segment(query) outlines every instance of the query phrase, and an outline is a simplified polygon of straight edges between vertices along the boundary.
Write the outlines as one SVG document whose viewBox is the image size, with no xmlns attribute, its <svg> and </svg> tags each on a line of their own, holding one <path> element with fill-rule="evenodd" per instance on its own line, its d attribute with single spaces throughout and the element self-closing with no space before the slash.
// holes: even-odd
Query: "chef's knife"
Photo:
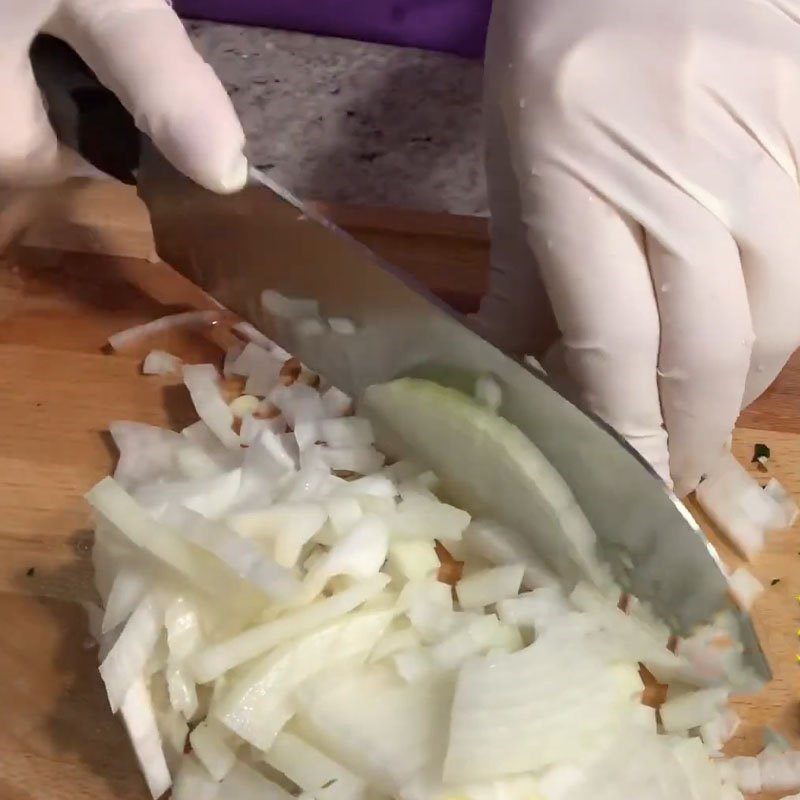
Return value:
<svg viewBox="0 0 800 800">
<path fill-rule="evenodd" d="M 213 194 L 178 173 L 143 136 L 136 183 L 150 213 L 158 256 L 346 392 L 357 396 L 369 385 L 408 375 L 423 376 L 469 391 L 479 376 L 491 375 L 502 389 L 501 414 L 526 434 L 564 478 L 597 534 L 598 551 L 622 587 L 646 602 L 677 633 L 685 633 L 727 611 L 734 617 L 754 681 L 772 677 L 749 617 L 732 603 L 716 552 L 687 511 L 632 448 L 598 418 L 578 408 L 556 391 L 540 369 L 508 357 L 468 327 L 465 321 L 408 276 L 380 258 L 254 169 L 246 189 L 230 197 Z M 88 119 L 86 109 L 53 120 L 63 139 L 77 148 L 99 169 L 118 172 L 136 160 L 130 141 L 130 118 L 107 113 L 112 96 L 90 104 L 96 119 Z M 66 108 L 61 80 L 39 81 L 52 107 Z M 345 318 L 355 324 L 355 332 L 344 333 L 318 322 L 330 318 Z M 38 75 L 50 59 L 60 58 L 57 49 L 45 47 L 36 54 Z M 94 153 L 76 135 L 75 120 L 81 120 L 82 139 L 95 145 Z M 106 128 L 103 137 L 86 134 L 99 123 Z M 117 148 L 97 147 L 97 142 L 113 141 Z M 85 97 L 87 86 L 77 79 L 66 85 L 79 85 Z M 58 75 L 59 69 L 45 69 L 44 75 Z M 533 524 L 527 535 L 540 535 Z"/>
</svg>

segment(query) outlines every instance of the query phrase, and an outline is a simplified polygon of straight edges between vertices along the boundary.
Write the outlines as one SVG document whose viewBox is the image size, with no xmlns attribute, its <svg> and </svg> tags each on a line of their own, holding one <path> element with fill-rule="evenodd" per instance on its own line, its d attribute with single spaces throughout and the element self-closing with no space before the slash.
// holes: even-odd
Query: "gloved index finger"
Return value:
<svg viewBox="0 0 800 800">
<path fill-rule="evenodd" d="M 564 358 L 571 377 L 577 382 L 583 402 L 629 441 L 670 486 L 667 437 L 662 420 L 657 378 L 659 339 L 659 318 L 640 227 L 575 177 L 553 169 L 531 177 L 521 189 L 532 246 L 540 263 L 542 274 L 563 338 Z"/>
<path fill-rule="evenodd" d="M 103 84 L 113 91 L 133 116 L 137 124 L 176 167 L 201 184 L 215 191 L 225 192 L 239 190 L 246 180 L 247 164 L 243 154 L 244 134 L 233 107 L 218 78 L 194 49 L 180 21 L 164 0 L 67 0 L 48 24 L 48 31 L 68 42 L 92 69 Z"/>
</svg>

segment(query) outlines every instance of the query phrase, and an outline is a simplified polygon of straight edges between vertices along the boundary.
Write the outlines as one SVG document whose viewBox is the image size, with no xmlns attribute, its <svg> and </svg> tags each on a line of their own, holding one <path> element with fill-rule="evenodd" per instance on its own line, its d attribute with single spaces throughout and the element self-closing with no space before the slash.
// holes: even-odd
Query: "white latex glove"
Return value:
<svg viewBox="0 0 800 800">
<path fill-rule="evenodd" d="M 28 49 L 37 32 L 50 33 L 66 41 L 95 72 L 102 83 L 116 94 L 133 116 L 139 129 L 147 133 L 165 156 L 181 171 L 208 188 L 222 193 L 238 190 L 246 181 L 247 165 L 243 152 L 244 135 L 229 98 L 211 68 L 195 52 L 181 24 L 165 0 L 0 0 L 0 186 L 56 182 L 81 169 L 75 154 L 59 147 L 46 115 L 28 57 Z"/>
<path fill-rule="evenodd" d="M 489 39 L 486 79 L 490 205 L 493 218 L 493 270 L 490 291 L 477 319 L 511 350 L 544 348 L 560 330 L 566 366 L 589 406 L 625 436 L 682 495 L 695 487 L 729 437 L 740 410 L 767 389 L 800 341 L 800 0 L 505 0 L 495 4 Z"/>
</svg>

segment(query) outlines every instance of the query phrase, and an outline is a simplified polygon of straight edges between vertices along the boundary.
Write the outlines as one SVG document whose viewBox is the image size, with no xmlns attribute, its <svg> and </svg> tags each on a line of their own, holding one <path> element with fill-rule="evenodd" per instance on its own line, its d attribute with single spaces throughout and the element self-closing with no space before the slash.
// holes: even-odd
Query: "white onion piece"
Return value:
<svg viewBox="0 0 800 800">
<path fill-rule="evenodd" d="M 305 589 L 310 597 L 314 597 L 322 590 L 329 579 L 339 575 L 345 575 L 358 579 L 366 579 L 378 573 L 387 557 L 389 537 L 387 527 L 380 517 L 366 513 L 341 540 L 334 545 L 331 549 L 305 577 Z"/>
<path fill-rule="evenodd" d="M 264 756 L 265 762 L 280 772 L 304 791 L 310 793 L 319 800 L 363 800 L 367 789 L 365 782 L 336 761 L 301 738 L 291 733 L 281 732 Z"/>
<path fill-rule="evenodd" d="M 517 596 L 520 588 L 524 572 L 524 565 L 510 565 L 482 570 L 460 580 L 455 587 L 457 597 L 462 609 L 477 609 Z"/>
<path fill-rule="evenodd" d="M 242 454 L 241 450 L 232 450 L 224 446 L 220 440 L 202 419 L 181 430 L 181 436 L 186 440 L 207 459 L 216 464 L 218 472 L 228 471 L 241 465 Z M 178 454 L 179 463 L 183 451 Z M 186 476 L 194 477 L 193 473 Z"/>
<path fill-rule="evenodd" d="M 130 686 L 120 707 L 120 712 L 141 769 L 152 797 L 156 800 L 170 788 L 172 781 L 166 760 L 149 693 L 142 678 L 137 678 Z"/>
<path fill-rule="evenodd" d="M 509 625 L 535 630 L 539 634 L 544 632 L 554 625 L 559 626 L 570 612 L 570 607 L 560 589 L 550 586 L 500 601 L 497 605 L 497 613 L 501 621 Z"/>
<path fill-rule="evenodd" d="M 221 781 L 233 767 L 236 761 L 235 751 L 229 746 L 226 740 L 226 729 L 213 719 L 207 719 L 196 727 L 189 736 L 193 752 L 200 762 L 215 780 Z"/>
<path fill-rule="evenodd" d="M 145 484 L 138 487 L 133 493 L 136 500 L 150 513 L 159 519 L 172 506 L 182 506 L 210 519 L 219 518 L 229 509 L 239 493 L 242 479 L 242 469 L 236 469 L 229 472 L 198 479 L 168 482 L 164 481 Z"/>
<path fill-rule="evenodd" d="M 700 726 L 700 735 L 708 750 L 713 754 L 721 753 L 724 744 L 732 738 L 739 726 L 740 720 L 737 714 L 731 709 L 726 707 L 722 709 L 716 717 Z"/>
<path fill-rule="evenodd" d="M 403 540 L 390 543 L 388 558 L 388 570 L 392 573 L 399 575 L 406 581 L 419 579 L 428 577 L 437 572 L 440 565 L 433 542 L 427 540 Z"/>
<path fill-rule="evenodd" d="M 407 683 L 414 683 L 424 680 L 429 680 L 436 672 L 436 667 L 428 650 L 424 648 L 412 648 L 394 653 L 391 658 L 398 675 Z"/>
<path fill-rule="evenodd" d="M 424 581 L 407 583 L 398 602 L 398 607 L 404 609 L 413 627 L 426 642 L 437 641 L 449 632 L 455 624 L 451 587 L 432 578 Z"/>
<path fill-rule="evenodd" d="M 459 674 L 451 718 L 449 746 L 444 766 L 445 782 L 463 783 L 484 780 L 540 769 L 573 758 L 607 740 L 637 704 L 642 685 L 635 665 L 608 664 L 589 648 L 581 648 L 580 638 L 552 630 L 541 635 L 532 645 L 516 653 L 467 662 Z"/>
<path fill-rule="evenodd" d="M 361 517 L 363 513 L 361 506 L 355 497 L 347 496 L 333 496 L 324 500 L 323 504 L 334 536 L 333 540 L 320 543 L 331 545 L 337 540 L 346 534 Z"/>
<path fill-rule="evenodd" d="M 160 350 L 153 350 L 146 356 L 142 365 L 142 373 L 146 375 L 171 375 L 179 372 L 183 364 L 181 359 L 167 352 Z"/>
<path fill-rule="evenodd" d="M 335 471 L 352 472 L 362 475 L 366 475 L 379 469 L 383 466 L 385 458 L 383 454 L 371 447 L 318 447 L 317 451 L 325 464 Z"/>
<path fill-rule="evenodd" d="M 335 387 L 331 386 L 322 393 L 321 398 L 326 418 L 339 417 L 344 416 L 352 411 L 353 404 L 351 397 Z"/>
<path fill-rule="evenodd" d="M 219 800 L 293 800 L 292 795 L 284 789 L 266 778 L 253 768 L 238 760 L 226 777 L 219 785 Z"/>
<path fill-rule="evenodd" d="M 244 671 L 218 701 L 214 709 L 215 717 L 238 735 L 259 749 L 268 749 L 280 729 L 275 727 L 272 721 L 290 699 L 290 693 L 308 679 L 323 670 L 340 665 L 364 660 L 393 618 L 393 612 L 360 612 L 348 615 L 305 636 L 278 647 Z"/>
<path fill-rule="evenodd" d="M 441 759 L 445 748 L 452 684 L 448 678 L 405 684 L 399 680 L 392 669 L 372 665 L 360 669 L 356 667 L 340 673 L 328 673 L 300 688 L 297 694 L 299 709 L 297 721 L 301 733 L 354 773 L 367 781 L 372 789 L 387 797 L 399 797 L 414 800 L 450 796 L 441 791 Z"/>
<path fill-rule="evenodd" d="M 762 790 L 762 783 L 760 762 L 754 757 L 739 756 L 730 760 L 735 772 L 738 787 L 744 792 L 748 794 L 756 794 Z"/>
<path fill-rule="evenodd" d="M 278 619 L 249 629 L 229 640 L 213 645 L 194 656 L 191 662 L 193 671 L 199 682 L 206 683 L 216 679 L 225 672 L 260 655 L 292 638 L 305 635 L 318 628 L 349 613 L 382 591 L 389 582 L 388 576 L 381 574 L 356 584 L 345 590 L 303 608 L 288 611 Z"/>
<path fill-rule="evenodd" d="M 504 643 L 501 632 L 504 627 L 494 614 L 477 616 L 466 625 L 452 633 L 429 650 L 432 664 L 441 669 L 452 669 L 460 667 L 471 657 Z"/>
<path fill-rule="evenodd" d="M 728 579 L 728 586 L 736 601 L 740 608 L 745 611 L 749 611 L 758 596 L 763 593 L 764 589 L 763 585 L 744 567 L 739 567 L 732 573 Z"/>
<path fill-rule="evenodd" d="M 319 432 L 321 441 L 332 447 L 355 447 L 372 445 L 375 439 L 371 424 L 367 419 L 355 417 L 343 417 L 345 418 L 324 419 L 319 422 Z"/>
<path fill-rule="evenodd" d="M 285 420 L 280 416 L 264 419 L 247 414 L 242 417 L 240 432 L 240 440 L 243 445 L 250 445 L 259 437 L 262 432 L 267 430 L 276 434 L 281 434 L 285 432 L 286 428 Z"/>
<path fill-rule="evenodd" d="M 176 775 L 172 793 L 172 800 L 219 800 L 219 784 L 200 763 L 194 755 L 189 754 L 183 757 Z"/>
<path fill-rule="evenodd" d="M 272 601 L 278 603 L 289 603 L 300 597 L 301 585 L 292 572 L 271 558 L 254 542 L 233 532 L 225 526 L 196 517 L 190 511 L 176 509 L 169 519 L 186 539 L 216 556 L 241 578 L 257 587 Z"/>
<path fill-rule="evenodd" d="M 231 410 L 223 398 L 218 386 L 218 374 L 213 365 L 207 364 L 185 366 L 183 372 L 184 382 L 190 394 L 195 409 L 200 417 L 226 447 L 236 450 L 240 445 L 239 437 L 232 429 L 234 418 Z"/>
<path fill-rule="evenodd" d="M 290 483 L 296 472 L 294 459 L 284 445 L 281 434 L 276 434 L 271 430 L 265 429 L 260 431 L 247 448 L 242 461 L 242 477 L 240 489 L 232 512 L 259 509 L 269 505 Z"/>
<path fill-rule="evenodd" d="M 203 644 L 203 636 L 199 616 L 198 608 L 186 598 L 182 596 L 177 596 L 165 608 L 164 619 L 167 635 L 167 642 L 171 658 L 179 661 L 183 661 L 194 653 Z"/>
<path fill-rule="evenodd" d="M 163 613 L 154 600 L 148 596 L 143 598 L 128 620 L 110 651 L 100 665 L 99 670 L 105 685 L 112 711 L 117 711 L 134 683 L 142 675 L 147 661 L 154 649 L 163 625 Z"/>
<path fill-rule="evenodd" d="M 232 378 L 236 373 L 232 370 L 235 364 L 245 347 L 245 343 L 237 343 L 226 350 L 223 362 L 222 374 L 226 378 Z"/>
<path fill-rule="evenodd" d="M 185 577 L 201 591 L 217 597 L 217 602 L 238 609 L 240 613 L 250 612 L 264 604 L 258 592 L 237 580 L 235 576 L 224 564 L 178 536 L 168 528 L 147 515 L 138 503 L 111 478 L 104 478 L 87 493 L 86 498 L 92 507 L 120 531 L 134 544 L 150 553 Z"/>
<path fill-rule="evenodd" d="M 789 751 L 782 753 L 761 753 L 757 758 L 761 780 L 761 790 L 765 792 L 795 790 L 800 789 L 800 751 Z"/>
<path fill-rule="evenodd" d="M 170 702 L 175 711 L 179 712 L 185 719 L 192 720 L 198 708 L 198 698 L 195 683 L 189 672 L 181 665 L 168 663 L 163 671 L 166 678 Z"/>
<path fill-rule="evenodd" d="M 416 650 L 421 649 L 422 641 L 419 636 L 412 627 L 407 627 L 400 630 L 388 630 L 378 642 L 368 658 L 369 662 L 376 662 L 400 652 L 408 650 Z"/>
<path fill-rule="evenodd" d="M 362 476 L 354 480 L 348 481 L 337 490 L 337 495 L 379 497 L 393 499 L 397 493 L 397 489 L 392 480 L 385 476 L 380 474 Z"/>
<path fill-rule="evenodd" d="M 138 422 L 121 421 L 110 424 L 109 430 L 120 455 L 114 474 L 115 479 L 127 488 L 146 482 L 169 476 L 175 471 L 177 452 L 186 445 L 180 434 Z"/>
<path fill-rule="evenodd" d="M 528 589 L 558 585 L 558 581 L 551 571 L 536 554 L 534 548 L 517 532 L 490 520 L 473 520 L 464 531 L 463 540 L 468 552 L 478 555 L 496 565 L 515 563 L 523 564 L 525 568 L 523 584 Z"/>
<path fill-rule="evenodd" d="M 398 504 L 397 512 L 388 519 L 392 536 L 412 539 L 427 538 L 447 541 L 460 539 L 471 519 L 468 513 L 442 502 L 423 497 L 415 496 L 403 500 Z"/>
<path fill-rule="evenodd" d="M 148 587 L 148 582 L 139 570 L 123 567 L 116 575 L 106 602 L 106 607 L 102 620 L 101 633 L 105 634 L 116 627 L 127 619 L 143 599 Z"/>
<path fill-rule="evenodd" d="M 141 325 L 132 327 L 111 335 L 107 341 L 114 350 L 118 351 L 138 342 L 143 339 L 175 329 L 185 327 L 194 328 L 209 327 L 217 323 L 221 316 L 221 311 L 192 311 L 166 316 Z"/>
<path fill-rule="evenodd" d="M 718 715 L 728 698 L 729 692 L 728 688 L 714 688 L 682 693 L 673 699 L 668 695 L 667 701 L 661 706 L 660 714 L 663 727 L 668 732 L 684 732 L 699 727 L 713 719 Z"/>
<path fill-rule="evenodd" d="M 797 503 L 777 479 L 771 478 L 763 490 L 780 505 L 784 515 L 784 527 L 789 527 L 793 526 L 797 519 L 800 512 Z"/>
<path fill-rule="evenodd" d="M 327 416 L 321 397 L 315 389 L 298 382 L 288 386 L 279 385 L 269 394 L 269 400 L 280 410 L 290 426 L 294 427 L 297 422 L 312 422 L 323 419 Z"/>
<path fill-rule="evenodd" d="M 785 526 L 785 515 L 780 503 L 764 491 L 738 462 L 731 453 L 726 451 L 699 486 L 696 493 L 698 503 L 743 555 L 750 558 L 763 548 L 765 533 L 780 529 Z"/>
<path fill-rule="evenodd" d="M 253 365 L 247 377 L 245 388 L 246 393 L 266 398 L 280 382 L 280 371 L 283 363 L 269 354 L 265 354 L 262 358 Z"/>
<path fill-rule="evenodd" d="M 315 502 L 296 502 L 292 503 L 276 503 L 262 510 L 238 513 L 229 518 L 228 524 L 241 535 L 257 539 L 275 542 L 282 536 L 304 543 L 314 537 L 326 521 L 327 515 L 323 505 Z"/>
</svg>

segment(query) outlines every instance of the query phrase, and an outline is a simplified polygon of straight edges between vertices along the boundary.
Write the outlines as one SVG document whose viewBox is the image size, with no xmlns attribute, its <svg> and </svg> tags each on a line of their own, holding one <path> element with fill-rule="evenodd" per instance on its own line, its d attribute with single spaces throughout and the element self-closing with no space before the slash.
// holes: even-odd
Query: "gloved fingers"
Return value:
<svg viewBox="0 0 800 800">
<path fill-rule="evenodd" d="M 490 211 L 491 253 L 491 266 L 487 291 L 473 320 L 484 335 L 506 351 L 541 356 L 559 335 L 552 309 L 543 284 L 536 259 L 528 242 L 526 228 L 523 221 L 519 182 L 511 160 L 511 147 L 502 114 L 487 86 L 484 104 L 485 134 L 485 161 L 488 199 Z"/>
<path fill-rule="evenodd" d="M 12 186 L 45 184 L 62 181 L 69 172 L 73 156 L 60 148 L 47 116 L 28 56 L 27 49 L 33 34 L 31 30 L 29 39 L 24 36 L 11 42 L 3 42 L 0 46 L 0 131 L 0 185 Z"/>
<path fill-rule="evenodd" d="M 532 175 L 523 187 L 523 208 L 530 243 L 541 266 L 542 276 L 561 331 L 565 364 L 573 380 L 580 388 L 583 402 L 627 439 L 668 483 L 669 477 L 667 438 L 662 422 L 657 380 L 659 321 L 657 307 L 639 226 L 576 177 L 546 167 L 538 177 Z"/>
<path fill-rule="evenodd" d="M 647 235 L 647 252 L 658 300 L 661 331 L 659 362 L 659 386 L 663 415 L 669 439 L 670 470 L 678 495 L 684 495 L 693 490 L 710 467 L 730 436 L 739 413 L 750 362 L 753 337 L 747 294 L 736 244 L 730 234 L 719 221 L 689 196 L 674 193 L 669 218 L 672 224 L 672 234 L 668 241 Z"/>
<path fill-rule="evenodd" d="M 234 192 L 245 184 L 248 165 L 243 154 L 244 134 L 229 98 L 213 71 L 194 49 L 179 19 L 164 0 L 66 0 L 48 25 L 47 31 L 64 39 L 79 53 L 106 87 L 113 91 L 131 113 L 140 129 L 147 133 L 164 155 L 180 170 L 199 183 L 216 192 Z"/>
<path fill-rule="evenodd" d="M 800 197 L 795 179 L 791 178 L 773 161 L 765 160 L 751 187 L 741 196 L 743 202 L 733 226 L 740 254 L 755 338 L 742 406 L 746 407 L 761 395 L 775 379 L 800 344 Z"/>
</svg>

